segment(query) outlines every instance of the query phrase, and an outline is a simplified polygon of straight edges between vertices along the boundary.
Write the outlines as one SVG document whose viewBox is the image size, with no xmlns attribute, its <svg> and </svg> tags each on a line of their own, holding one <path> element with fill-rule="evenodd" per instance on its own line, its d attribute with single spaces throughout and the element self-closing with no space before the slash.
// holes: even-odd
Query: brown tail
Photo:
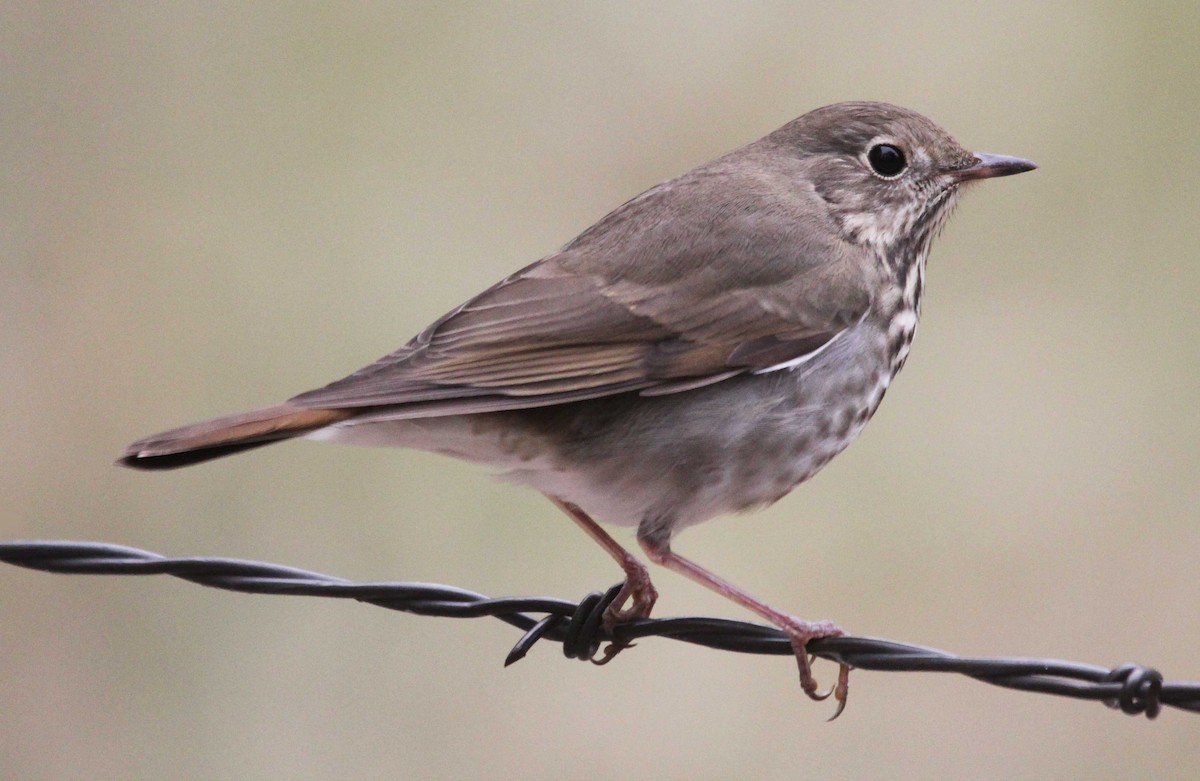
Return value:
<svg viewBox="0 0 1200 781">
<path fill-rule="evenodd" d="M 201 462 L 302 435 L 349 417 L 355 413 L 345 410 L 308 409 L 285 403 L 188 425 L 141 439 L 129 445 L 117 463 L 139 469 L 170 469 Z"/>
</svg>

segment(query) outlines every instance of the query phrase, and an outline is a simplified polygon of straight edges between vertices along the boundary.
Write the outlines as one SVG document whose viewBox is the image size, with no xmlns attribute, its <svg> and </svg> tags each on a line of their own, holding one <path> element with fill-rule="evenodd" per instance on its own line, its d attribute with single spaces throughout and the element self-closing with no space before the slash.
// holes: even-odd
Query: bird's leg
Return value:
<svg viewBox="0 0 1200 781">
<path fill-rule="evenodd" d="M 553 496 L 547 496 L 610 555 L 621 567 L 625 574 L 625 582 L 615 598 L 606 610 L 604 616 L 604 626 L 610 630 L 619 623 L 649 616 L 658 596 L 657 592 L 651 581 L 647 568 L 632 554 L 626 550 L 578 506 Z M 605 662 L 629 644 L 613 643 L 605 652 Z M 631 599 L 632 603 L 627 609 L 623 606 Z"/>
<path fill-rule="evenodd" d="M 836 718 L 844 708 L 848 691 L 849 665 L 841 664 L 837 683 L 828 693 L 818 693 L 818 685 L 812 674 L 807 645 L 811 640 L 842 635 L 844 631 L 830 621 L 807 621 L 782 612 L 694 562 L 673 552 L 667 539 L 654 528 L 646 527 L 638 531 L 638 542 L 651 560 L 696 582 L 751 611 L 783 630 L 789 637 L 798 664 L 802 690 L 811 699 L 824 700 L 832 693 L 839 705 L 832 719 Z"/>
</svg>

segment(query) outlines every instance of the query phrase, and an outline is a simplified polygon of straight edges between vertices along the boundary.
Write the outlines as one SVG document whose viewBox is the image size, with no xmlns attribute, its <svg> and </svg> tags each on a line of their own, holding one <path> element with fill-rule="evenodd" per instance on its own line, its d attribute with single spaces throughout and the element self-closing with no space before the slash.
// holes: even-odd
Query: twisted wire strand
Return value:
<svg viewBox="0 0 1200 781">
<path fill-rule="evenodd" d="M 279 564 L 215 557 L 165 557 L 149 551 L 107 543 L 60 541 L 0 541 L 0 561 L 26 568 L 64 574 L 143 575 L 165 574 L 205 586 L 246 593 L 342 598 L 424 616 L 467 618 L 491 616 L 524 632 L 505 659 L 506 666 L 522 659 L 538 641 L 561 642 L 566 657 L 594 661 L 602 643 L 662 637 L 725 651 L 790 656 L 794 653 L 785 633 L 773 627 L 725 618 L 691 617 L 636 619 L 606 630 L 601 616 L 615 597 L 620 585 L 588 595 L 578 603 L 550 597 L 490 597 L 454 586 L 415 582 L 357 582 Z M 844 636 L 814 640 L 807 646 L 813 655 L 854 668 L 896 672 L 952 672 L 1005 688 L 1097 701 L 1128 714 L 1155 718 L 1164 706 L 1200 714 L 1200 681 L 1166 681 L 1157 670 L 1130 663 L 1113 668 L 1053 659 L 961 657 L 940 650 L 878 638 Z"/>
</svg>

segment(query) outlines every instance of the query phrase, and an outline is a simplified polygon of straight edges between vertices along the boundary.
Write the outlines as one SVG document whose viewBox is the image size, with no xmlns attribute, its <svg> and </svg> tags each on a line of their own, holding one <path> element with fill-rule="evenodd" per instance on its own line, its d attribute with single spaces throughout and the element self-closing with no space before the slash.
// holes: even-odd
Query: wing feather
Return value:
<svg viewBox="0 0 1200 781">
<path fill-rule="evenodd" d="M 381 407 L 375 414 L 393 416 L 448 414 L 529 407 L 633 391 L 654 395 L 686 391 L 741 374 L 801 361 L 859 321 L 872 303 L 856 274 L 836 273 L 847 249 L 832 238 L 821 244 L 811 237 L 830 234 L 815 226 L 810 192 L 797 192 L 790 182 L 752 180 L 729 184 L 736 171 L 715 179 L 700 172 L 652 190 L 615 211 L 567 247 L 511 276 L 439 319 L 404 347 L 341 380 L 290 400 L 303 407 L 331 409 Z M 703 207 L 677 213 L 674 207 L 680 197 Z M 729 192 L 750 203 L 727 204 Z M 722 189 L 688 193 L 724 181 Z"/>
</svg>

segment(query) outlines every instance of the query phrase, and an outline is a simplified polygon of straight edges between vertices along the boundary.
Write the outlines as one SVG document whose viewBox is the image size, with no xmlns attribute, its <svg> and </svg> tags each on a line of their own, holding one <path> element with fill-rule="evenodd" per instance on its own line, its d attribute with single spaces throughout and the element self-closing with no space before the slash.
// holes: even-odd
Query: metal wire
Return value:
<svg viewBox="0 0 1200 781">
<path fill-rule="evenodd" d="M 345 598 L 419 615 L 463 618 L 492 616 L 524 631 L 506 658 L 505 665 L 521 660 L 538 640 L 560 642 L 567 657 L 595 661 L 601 644 L 659 636 L 716 649 L 746 653 L 793 655 L 787 636 L 774 627 L 721 618 L 689 617 L 632 620 L 607 630 L 600 619 L 620 587 L 590 594 L 578 603 L 546 597 L 491 597 L 448 585 L 407 582 L 360 583 L 291 567 L 254 561 L 211 557 L 168 558 L 148 551 L 106 543 L 57 541 L 0 541 L 0 561 L 27 568 L 69 574 L 147 575 L 166 574 L 202 585 L 246 593 Z M 856 668 L 883 671 L 953 672 L 1006 688 L 1098 701 L 1129 715 L 1157 716 L 1162 706 L 1200 713 L 1200 681 L 1165 681 L 1159 671 L 1130 663 L 1111 668 L 1052 659 L 959 657 L 940 650 L 876 638 L 843 636 L 812 641 L 807 648 L 816 656 Z"/>
</svg>

